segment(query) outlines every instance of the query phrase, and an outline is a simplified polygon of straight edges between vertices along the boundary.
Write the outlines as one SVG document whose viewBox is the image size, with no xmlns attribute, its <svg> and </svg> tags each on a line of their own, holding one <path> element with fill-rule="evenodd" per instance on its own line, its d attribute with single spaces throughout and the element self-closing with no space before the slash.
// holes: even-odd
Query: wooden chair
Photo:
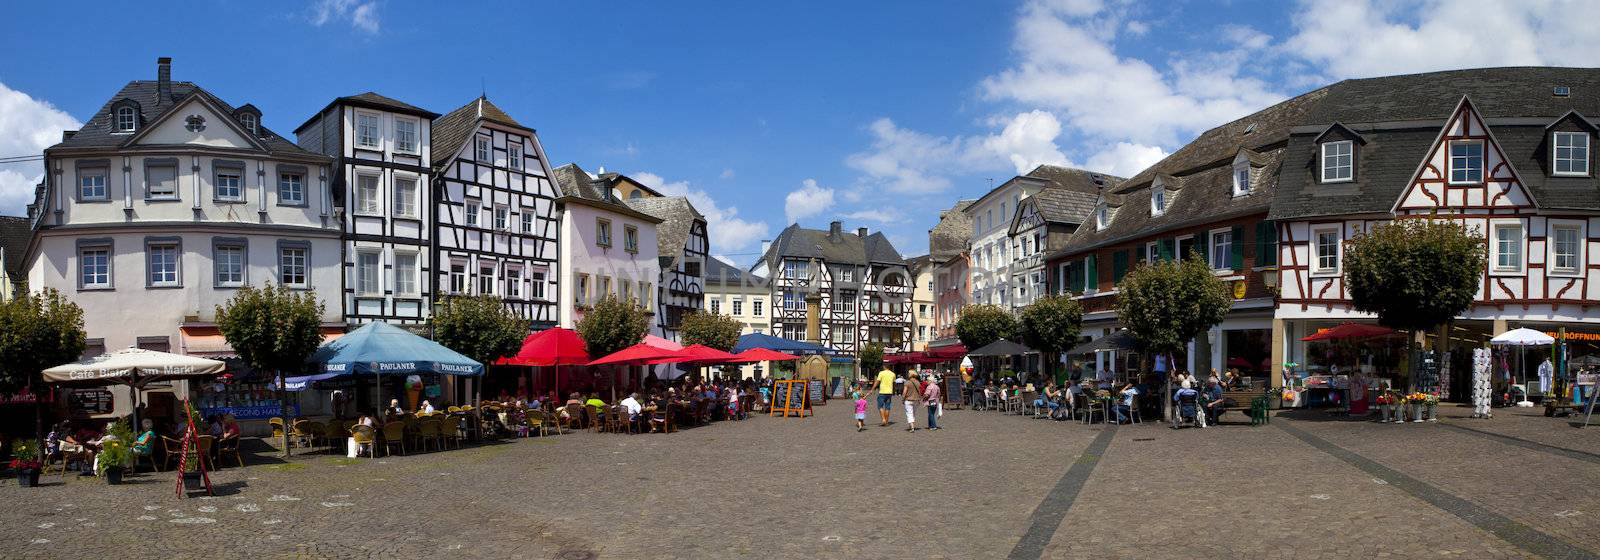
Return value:
<svg viewBox="0 0 1600 560">
<path fill-rule="evenodd" d="M 418 419 L 417 426 L 417 440 L 420 444 L 423 451 L 427 451 L 428 443 L 432 442 L 437 446 L 439 439 L 439 425 L 437 421 L 430 418 Z"/>
<path fill-rule="evenodd" d="M 544 437 L 548 435 L 547 415 L 541 410 L 530 410 L 526 412 L 525 417 L 530 429 L 530 435 L 533 430 L 537 430 L 540 436 Z"/>
<path fill-rule="evenodd" d="M 235 437 L 229 437 L 218 440 L 218 465 L 221 466 L 223 459 L 232 456 L 239 467 L 245 467 L 240 450 L 240 443 L 241 437 Z"/>
<path fill-rule="evenodd" d="M 217 439 L 215 436 L 207 435 L 198 436 L 198 459 L 203 467 L 208 471 L 213 470 L 214 465 L 210 459 L 212 450 L 216 447 Z"/>
<path fill-rule="evenodd" d="M 626 408 L 620 405 L 609 407 L 606 418 L 607 430 L 613 433 L 627 433 L 632 431 L 628 412 Z"/>
<path fill-rule="evenodd" d="M 346 423 L 335 420 L 330 420 L 323 428 L 322 437 L 326 445 L 333 447 L 337 447 L 339 442 L 343 441 L 351 435 Z"/>
<path fill-rule="evenodd" d="M 658 426 L 663 433 L 670 433 L 674 431 L 673 414 L 670 406 L 662 406 L 651 412 L 649 419 L 652 432 L 656 431 Z"/>
<path fill-rule="evenodd" d="M 59 454 L 61 458 L 61 463 L 58 472 L 62 479 L 63 483 L 69 482 L 77 476 L 69 476 L 67 466 L 73 463 L 80 463 L 80 470 L 84 468 L 81 464 L 86 463 L 93 464 L 95 453 L 87 448 L 82 446 L 77 446 L 70 449 L 65 449 L 66 444 L 62 443 L 64 448 Z"/>
<path fill-rule="evenodd" d="M 163 454 L 163 462 L 169 470 L 176 468 L 174 464 L 181 458 L 183 443 L 181 440 L 169 437 L 161 436 L 161 443 Z"/>
<path fill-rule="evenodd" d="M 398 445 L 403 456 L 406 452 L 405 443 L 405 426 L 403 422 L 397 421 L 391 421 L 382 426 L 383 443 L 384 443 L 386 454 L 390 454 L 389 450 Z"/>
<path fill-rule="evenodd" d="M 320 425 L 314 422 L 307 420 L 297 420 L 290 426 L 290 438 L 292 446 L 307 448 L 313 446 L 317 437 L 322 431 Z"/>
<path fill-rule="evenodd" d="M 460 417 L 453 415 L 436 415 L 436 421 L 438 425 L 438 438 L 440 443 L 441 449 L 447 444 L 453 443 L 457 449 L 460 447 Z"/>
<path fill-rule="evenodd" d="M 350 436 L 357 445 L 358 455 L 360 450 L 364 447 L 371 458 L 375 458 L 376 448 L 376 435 L 374 430 L 371 426 L 357 425 L 351 432 Z"/>
<path fill-rule="evenodd" d="M 269 420 L 269 424 L 272 429 L 272 437 L 280 441 L 284 434 L 284 419 L 280 417 L 274 417 Z"/>
<path fill-rule="evenodd" d="M 449 414 L 453 415 L 462 412 L 461 408 L 458 406 L 449 406 L 446 410 Z"/>
<path fill-rule="evenodd" d="M 1034 404 L 1038 396 L 1037 391 L 1024 391 L 1021 396 L 1021 400 L 1017 409 L 1018 414 L 1027 414 L 1031 408 L 1035 414 L 1038 413 Z"/>
<path fill-rule="evenodd" d="M 586 426 L 592 428 L 597 433 L 602 432 L 604 427 L 601 423 L 598 415 L 593 408 L 586 405 L 582 407 L 583 409 L 584 421 Z"/>
</svg>

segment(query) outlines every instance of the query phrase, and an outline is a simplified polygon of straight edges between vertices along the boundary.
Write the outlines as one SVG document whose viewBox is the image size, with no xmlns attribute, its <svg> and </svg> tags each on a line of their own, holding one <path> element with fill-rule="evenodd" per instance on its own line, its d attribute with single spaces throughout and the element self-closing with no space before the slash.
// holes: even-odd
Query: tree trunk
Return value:
<svg viewBox="0 0 1600 560">
<path fill-rule="evenodd" d="M 289 443 L 290 429 L 295 421 L 289 414 L 290 408 L 287 402 L 285 386 L 285 380 L 282 370 L 276 372 L 276 377 L 278 382 L 276 388 L 277 397 L 280 403 L 280 416 L 285 419 L 282 428 L 282 457 L 287 458 L 291 456 Z"/>
</svg>

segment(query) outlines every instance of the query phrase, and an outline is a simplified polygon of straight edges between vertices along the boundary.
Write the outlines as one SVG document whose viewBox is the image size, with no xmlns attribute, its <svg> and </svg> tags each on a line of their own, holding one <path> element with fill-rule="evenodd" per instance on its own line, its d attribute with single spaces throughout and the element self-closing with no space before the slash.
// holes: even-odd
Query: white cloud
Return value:
<svg viewBox="0 0 1600 560">
<path fill-rule="evenodd" d="M 736 207 L 722 208 L 706 191 L 694 188 L 688 181 L 669 181 L 654 173 L 641 172 L 629 174 L 630 177 L 668 196 L 685 196 L 706 219 L 712 251 L 734 252 L 756 246 L 759 240 L 768 238 L 770 228 L 765 221 L 751 221 L 740 218 Z"/>
<path fill-rule="evenodd" d="M 1158 146 L 1150 146 L 1121 142 L 1090 156 L 1086 168 L 1120 177 L 1131 177 L 1163 159 L 1170 154 Z"/>
<path fill-rule="evenodd" d="M 869 183 L 900 193 L 929 193 L 943 191 L 952 184 L 946 175 L 953 173 L 1011 168 L 1017 173 L 1024 173 L 1042 164 L 1073 165 L 1056 142 L 1063 130 L 1060 121 L 1049 111 L 1035 110 L 1008 117 L 989 118 L 989 124 L 1002 128 L 997 133 L 980 136 L 939 137 L 899 127 L 889 118 L 879 118 L 867 128 L 874 138 L 871 150 L 853 154 L 845 160 L 849 166 L 865 173 Z"/>
<path fill-rule="evenodd" d="M 1036 110 L 1017 115 L 1007 122 L 999 134 L 986 137 L 979 144 L 985 153 L 969 154 L 969 157 L 982 158 L 992 156 L 1004 158 L 1012 164 L 1018 174 L 1025 173 L 1042 164 L 1069 165 L 1068 160 L 1054 140 L 1062 133 L 1061 123 L 1053 114 L 1041 110 Z"/>
<path fill-rule="evenodd" d="M 77 130 L 83 125 L 71 116 L 48 103 L 12 89 L 0 82 L 0 157 L 40 155 L 45 148 L 59 141 L 63 130 Z M 27 205 L 33 201 L 34 187 L 43 177 L 42 162 L 30 161 L 25 163 L 0 164 L 0 214 L 23 215 Z"/>
<path fill-rule="evenodd" d="M 1519 65 L 1548 65 L 1593 66 L 1593 53 L 1600 49 L 1600 29 L 1592 25 L 1600 16 L 1600 3 L 1551 0 L 1525 0 L 1517 2 L 1482 0 L 1436 0 L 1412 3 L 1375 3 L 1369 0 L 1353 0 L 1342 2 L 1302 3 L 1291 19 L 1296 33 L 1284 43 L 1289 52 L 1321 69 L 1324 80 L 1476 67 Z M 1489 34 L 1483 38 L 1441 39 L 1462 36 L 1465 30 L 1482 30 Z M 1352 30 L 1359 30 L 1359 40 L 1352 40 Z"/>
<path fill-rule="evenodd" d="M 733 179 L 736 175 L 735 169 L 730 168 L 726 168 L 720 173 L 719 178 L 726 180 L 729 179 Z"/>
<path fill-rule="evenodd" d="M 789 193 L 785 198 L 785 215 L 788 223 L 797 223 L 801 220 L 823 213 L 833 206 L 835 198 L 835 189 L 820 186 L 814 179 L 805 179 L 801 187 Z"/>
<path fill-rule="evenodd" d="M 886 224 L 892 224 L 897 223 L 903 220 L 903 215 L 897 210 L 890 208 L 884 209 L 874 209 L 862 210 L 844 214 L 842 217 L 853 220 L 869 221 L 873 221 Z"/>
<path fill-rule="evenodd" d="M 348 21 L 353 28 L 371 34 L 375 34 L 381 29 L 376 9 L 376 0 L 363 2 L 359 0 L 318 0 L 314 6 L 311 20 L 314 25 L 319 26 L 338 21 Z"/>
<path fill-rule="evenodd" d="M 1149 32 L 1150 28 L 1148 24 L 1137 20 L 1133 20 L 1126 23 L 1126 31 L 1131 35 L 1137 37 L 1141 37 L 1145 35 Z"/>
</svg>

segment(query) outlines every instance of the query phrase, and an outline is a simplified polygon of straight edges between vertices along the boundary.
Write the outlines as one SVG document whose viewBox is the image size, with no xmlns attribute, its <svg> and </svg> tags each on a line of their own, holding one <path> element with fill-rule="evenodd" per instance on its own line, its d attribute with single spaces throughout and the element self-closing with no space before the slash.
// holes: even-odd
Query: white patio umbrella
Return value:
<svg viewBox="0 0 1600 560">
<path fill-rule="evenodd" d="M 140 389 L 150 382 L 215 376 L 226 370 L 226 364 L 222 361 L 130 347 L 114 351 L 76 362 L 53 367 L 43 371 L 43 380 L 47 383 L 75 386 L 93 386 L 126 385 L 132 388 L 136 415 L 140 399 Z M 138 429 L 138 417 L 134 417 L 134 430 Z"/>
<path fill-rule="evenodd" d="M 1524 395 L 1526 399 L 1526 380 L 1525 347 L 1532 346 L 1545 346 L 1554 344 L 1554 338 L 1542 332 L 1527 328 L 1518 328 L 1493 337 L 1490 342 L 1494 345 L 1505 346 L 1517 346 L 1519 351 L 1519 371 L 1522 375 L 1522 383 L 1524 387 Z M 1531 406 L 1532 402 L 1524 401 L 1517 404 L 1523 407 L 1523 402 L 1527 402 L 1527 406 Z"/>
</svg>

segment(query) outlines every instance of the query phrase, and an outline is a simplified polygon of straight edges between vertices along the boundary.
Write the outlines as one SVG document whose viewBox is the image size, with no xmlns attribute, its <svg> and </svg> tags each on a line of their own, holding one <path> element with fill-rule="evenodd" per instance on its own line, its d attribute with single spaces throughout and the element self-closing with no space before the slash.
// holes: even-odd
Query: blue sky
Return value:
<svg viewBox="0 0 1600 560">
<path fill-rule="evenodd" d="M 1466 67 L 1520 64 L 1592 65 L 1600 48 L 1597 3 L 1460 1 L 1437 3 L 1137 2 L 1077 0 L 1026 2 L 805 2 L 737 3 L 633 2 L 445 3 L 384 0 L 316 0 L 309 2 L 190 2 L 170 11 L 28 3 L 11 6 L 0 31 L 0 129 L 0 158 L 37 152 L 94 111 L 128 79 L 154 79 L 156 56 L 174 56 L 174 79 L 195 81 L 234 104 L 253 103 L 262 109 L 267 126 L 286 134 L 333 97 L 372 90 L 443 113 L 469 101 L 483 88 L 496 103 L 539 132 L 553 163 L 620 171 L 692 200 L 712 220 L 713 252 L 746 264 L 760 245 L 792 221 L 823 228 L 832 218 L 886 232 L 907 256 L 926 250 L 926 233 L 941 209 L 1044 162 L 1131 176 L 1203 130 L 1297 93 L 1340 78 Z M 40 171 L 38 163 L 0 165 L 0 213 L 20 214 Z M 1497 21 L 1497 40 L 1450 44 L 1456 30 L 1477 27 Z M 1564 37 L 1560 46 L 1539 37 Z"/>
</svg>

